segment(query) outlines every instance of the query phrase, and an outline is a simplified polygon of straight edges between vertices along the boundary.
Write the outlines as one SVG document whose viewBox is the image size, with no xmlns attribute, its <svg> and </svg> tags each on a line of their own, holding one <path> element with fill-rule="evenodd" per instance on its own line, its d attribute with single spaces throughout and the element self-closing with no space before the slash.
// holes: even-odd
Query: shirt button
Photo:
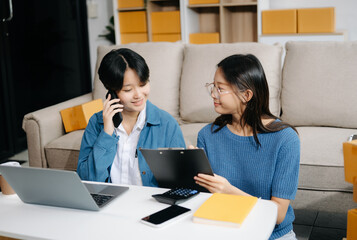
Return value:
<svg viewBox="0 0 357 240">
<path fill-rule="evenodd" d="M 147 173 L 144 171 L 141 173 L 144 175 Z"/>
</svg>

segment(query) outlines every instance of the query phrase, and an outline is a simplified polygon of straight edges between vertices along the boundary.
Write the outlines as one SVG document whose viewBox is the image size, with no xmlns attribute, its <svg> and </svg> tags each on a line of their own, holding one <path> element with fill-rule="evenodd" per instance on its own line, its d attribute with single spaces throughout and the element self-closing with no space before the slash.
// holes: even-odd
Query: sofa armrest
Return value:
<svg viewBox="0 0 357 240">
<path fill-rule="evenodd" d="M 44 150 L 44 146 L 53 140 L 58 138 L 64 135 L 65 133 L 60 112 L 61 110 L 81 104 L 93 100 L 92 93 L 89 93 L 70 100 L 30 113 L 26 114 L 24 117 L 22 126 L 25 132 L 26 132 L 28 149 L 29 159 L 29 165 L 33 167 L 42 167 L 46 168 L 48 166 Z"/>
</svg>

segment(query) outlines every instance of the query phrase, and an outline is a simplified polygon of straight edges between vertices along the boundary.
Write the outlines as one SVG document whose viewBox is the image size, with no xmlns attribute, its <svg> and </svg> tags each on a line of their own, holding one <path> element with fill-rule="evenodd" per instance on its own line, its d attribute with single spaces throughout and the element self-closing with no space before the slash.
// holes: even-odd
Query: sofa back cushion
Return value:
<svg viewBox="0 0 357 240">
<path fill-rule="evenodd" d="M 283 71 L 282 94 L 282 119 L 295 126 L 327 126 L 351 128 L 357 128 L 357 41 L 352 42 L 288 42 L 286 45 L 286 54 Z"/>
<path fill-rule="evenodd" d="M 213 122 L 218 115 L 214 110 L 213 103 L 205 87 L 205 83 L 209 83 L 213 82 L 217 64 L 226 57 L 235 54 L 254 54 L 261 62 L 265 72 L 269 86 L 270 96 L 270 110 L 274 115 L 279 116 L 280 112 L 281 67 L 281 61 L 282 47 L 277 45 L 275 46 L 256 43 L 236 43 L 232 44 L 219 44 L 197 45 L 185 45 L 183 67 L 181 80 L 180 103 L 180 113 L 182 120 L 189 122 Z"/>
<path fill-rule="evenodd" d="M 113 49 L 124 48 L 129 48 L 141 55 L 145 59 L 150 71 L 150 79 L 151 91 L 149 96 L 149 100 L 158 107 L 165 110 L 177 119 L 179 115 L 179 85 L 181 73 L 183 57 L 183 44 L 177 43 L 133 43 L 133 44 L 106 46 L 99 46 L 97 52 L 97 61 L 94 82 L 93 99 L 102 98 L 104 101 L 106 91 L 98 76 L 98 69 L 103 58 L 107 53 Z"/>
</svg>

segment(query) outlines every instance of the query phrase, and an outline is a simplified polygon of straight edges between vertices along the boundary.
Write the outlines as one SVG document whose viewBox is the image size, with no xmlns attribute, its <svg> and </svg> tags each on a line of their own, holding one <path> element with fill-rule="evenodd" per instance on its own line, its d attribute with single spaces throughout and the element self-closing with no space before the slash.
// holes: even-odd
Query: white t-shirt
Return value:
<svg viewBox="0 0 357 240">
<path fill-rule="evenodd" d="M 136 152 L 140 134 L 145 124 L 146 116 L 146 106 L 140 113 L 138 117 L 137 121 L 131 133 L 128 135 L 122 125 L 121 123 L 118 128 L 114 129 L 117 136 L 119 135 L 119 139 L 117 151 L 111 168 L 111 181 L 117 184 L 138 185 L 142 185 L 142 181 L 140 172 L 138 164 L 137 152 Z"/>
</svg>

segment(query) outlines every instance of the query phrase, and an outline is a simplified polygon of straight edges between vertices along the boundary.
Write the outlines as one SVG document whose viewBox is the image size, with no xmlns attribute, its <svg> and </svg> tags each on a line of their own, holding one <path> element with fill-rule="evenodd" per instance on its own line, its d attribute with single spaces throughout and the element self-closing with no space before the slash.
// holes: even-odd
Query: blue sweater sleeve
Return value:
<svg viewBox="0 0 357 240">
<path fill-rule="evenodd" d="M 197 141 L 197 147 L 200 148 L 204 149 L 206 152 L 206 148 L 205 144 L 204 139 L 202 136 L 201 130 L 198 134 Z"/>
<path fill-rule="evenodd" d="M 281 147 L 279 151 L 272 183 L 272 196 L 285 199 L 289 199 L 293 200 L 295 197 L 298 185 L 299 170 L 300 160 L 300 141 L 296 133 L 294 137 L 287 142 Z"/>
<path fill-rule="evenodd" d="M 114 136 L 115 135 L 111 136 L 104 132 L 103 128 L 100 128 L 97 119 L 98 116 L 95 113 L 91 118 L 85 131 L 82 139 L 79 157 L 78 161 L 77 172 L 82 180 L 96 181 L 103 182 L 108 181 L 110 174 L 110 168 L 114 159 L 116 151 L 118 139 Z"/>
</svg>

